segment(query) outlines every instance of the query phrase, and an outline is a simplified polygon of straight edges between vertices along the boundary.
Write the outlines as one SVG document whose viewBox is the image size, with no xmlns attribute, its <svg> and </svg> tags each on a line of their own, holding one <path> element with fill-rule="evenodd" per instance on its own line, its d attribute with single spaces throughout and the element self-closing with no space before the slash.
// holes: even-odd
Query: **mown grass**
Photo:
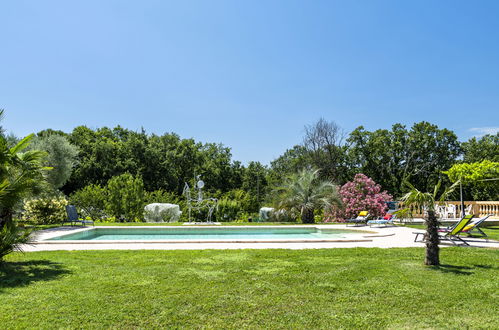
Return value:
<svg viewBox="0 0 499 330">
<path fill-rule="evenodd" d="M 67 251 L 12 254 L 0 269 L 0 299 L 2 303 L 0 321 L 3 329 L 16 328 L 278 328 L 286 329 L 293 328 L 496 328 L 499 323 L 498 311 L 498 250 L 450 247 L 441 250 L 442 267 L 430 268 L 422 265 L 424 250 L 420 248 L 390 249 L 254 250 L 144 251 Z"/>
</svg>

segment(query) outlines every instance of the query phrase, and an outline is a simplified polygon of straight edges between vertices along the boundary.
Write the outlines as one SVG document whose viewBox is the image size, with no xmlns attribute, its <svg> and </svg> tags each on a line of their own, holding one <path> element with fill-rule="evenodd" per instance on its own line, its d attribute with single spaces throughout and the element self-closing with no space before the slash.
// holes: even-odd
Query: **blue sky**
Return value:
<svg viewBox="0 0 499 330">
<path fill-rule="evenodd" d="M 220 142 L 232 148 L 234 159 L 244 161 L 257 160 L 267 163 L 301 141 L 304 125 L 312 123 L 321 117 L 334 121 L 349 132 L 361 124 L 370 130 L 389 127 L 398 122 L 408 125 L 424 120 L 454 130 L 461 140 L 488 132 L 497 132 L 499 123 L 499 1 L 375 1 L 275 1 L 151 1 L 49 1 L 16 1 L 0 1 L 0 107 L 6 110 L 5 128 L 20 136 L 47 128 L 71 131 L 75 126 L 86 125 L 92 128 L 118 125 L 135 130 L 143 127 L 150 133 L 173 132 L 205 142 Z"/>
</svg>

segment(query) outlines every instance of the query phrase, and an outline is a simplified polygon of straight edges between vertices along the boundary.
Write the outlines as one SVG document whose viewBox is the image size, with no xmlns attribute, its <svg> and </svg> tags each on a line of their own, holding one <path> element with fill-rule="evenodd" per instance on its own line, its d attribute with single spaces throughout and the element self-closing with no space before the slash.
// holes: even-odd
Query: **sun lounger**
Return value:
<svg viewBox="0 0 499 330">
<path fill-rule="evenodd" d="M 388 224 L 394 225 L 393 220 L 394 217 L 393 214 L 387 213 L 384 217 L 372 220 L 367 221 L 367 224 L 371 227 L 374 225 L 381 225 L 388 226 Z"/>
<path fill-rule="evenodd" d="M 469 235 L 467 236 L 477 235 L 483 237 L 487 237 L 487 236 L 479 227 L 485 220 L 491 216 L 492 215 L 486 215 L 486 216 L 472 220 L 468 225 L 464 227 L 462 231 L 459 234 L 463 233 Z M 444 229 L 440 231 L 448 232 L 448 229 Z"/>
<path fill-rule="evenodd" d="M 469 223 L 473 217 L 473 215 L 466 215 L 454 225 L 450 227 L 448 231 L 443 231 L 445 232 L 439 231 L 439 238 L 443 240 L 450 240 L 454 244 L 456 244 L 456 241 L 460 241 L 466 245 L 470 245 L 459 236 L 459 235 L 463 230 Z M 416 236 L 414 241 L 417 242 L 419 235 L 423 235 L 423 242 L 426 238 L 426 232 L 414 232 Z"/>
<path fill-rule="evenodd" d="M 91 224 L 90 223 L 95 226 L 94 221 L 81 219 L 79 217 L 75 206 L 73 205 L 66 205 L 66 212 L 68 217 L 66 221 L 64 221 L 63 220 L 63 224 L 67 222 L 71 223 L 72 226 L 77 223 L 81 223 L 84 227 L 87 223 Z"/>
<path fill-rule="evenodd" d="M 354 223 L 355 225 L 356 226 L 360 224 L 366 224 L 367 220 L 367 218 L 369 215 L 368 211 L 361 211 L 356 218 L 348 219 L 345 221 L 348 223 Z"/>
</svg>

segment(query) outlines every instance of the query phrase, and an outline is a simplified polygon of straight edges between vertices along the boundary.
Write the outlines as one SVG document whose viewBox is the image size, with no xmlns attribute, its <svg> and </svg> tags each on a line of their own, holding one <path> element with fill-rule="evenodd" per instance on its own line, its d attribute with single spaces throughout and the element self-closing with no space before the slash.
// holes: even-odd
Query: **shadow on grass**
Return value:
<svg viewBox="0 0 499 330">
<path fill-rule="evenodd" d="M 473 264 L 474 267 L 484 269 L 495 269 L 495 270 L 499 269 L 499 267 L 490 265 L 475 264 L 474 266 Z"/>
<path fill-rule="evenodd" d="M 452 273 L 460 275 L 470 275 L 475 274 L 471 271 L 474 267 L 464 266 L 459 266 L 444 264 L 439 265 L 441 266 L 437 266 L 433 267 L 433 269 L 438 270 L 445 273 Z"/>
<path fill-rule="evenodd" d="M 6 288 L 9 288 L 29 285 L 33 282 L 42 281 L 48 281 L 56 279 L 61 276 L 66 274 L 70 274 L 71 272 L 63 267 L 62 264 L 53 262 L 46 260 L 33 260 L 35 261 L 13 262 L 8 262 L 0 263 L 0 291 Z"/>
<path fill-rule="evenodd" d="M 470 275 L 474 274 L 474 270 L 482 270 L 487 269 L 485 270 L 499 269 L 499 267 L 496 267 L 492 265 L 482 264 L 475 264 L 468 266 L 458 266 L 446 264 L 441 264 L 440 266 L 436 266 L 432 267 L 432 269 L 442 271 L 440 272 L 448 273 L 452 273 L 460 275 Z"/>
</svg>

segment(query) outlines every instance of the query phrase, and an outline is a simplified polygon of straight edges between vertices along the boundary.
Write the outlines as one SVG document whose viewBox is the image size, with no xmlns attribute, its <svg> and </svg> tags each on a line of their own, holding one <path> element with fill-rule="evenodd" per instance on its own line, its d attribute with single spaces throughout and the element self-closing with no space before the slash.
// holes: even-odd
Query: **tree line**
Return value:
<svg viewBox="0 0 499 330">
<path fill-rule="evenodd" d="M 233 191 L 242 191 L 246 197 L 247 212 L 255 212 L 269 198 L 269 194 L 290 175 L 306 168 L 319 168 L 319 177 L 340 185 L 352 180 L 356 173 L 364 173 L 397 199 L 405 192 L 403 181 L 409 181 L 420 191 L 431 191 L 439 180 L 449 181 L 443 172 L 460 162 L 499 161 L 499 134 L 473 138 L 461 143 L 454 132 L 427 122 L 419 122 L 409 128 L 401 124 L 394 124 L 391 129 L 381 129 L 370 131 L 360 126 L 347 135 L 335 122 L 321 119 L 305 128 L 303 142 L 287 150 L 267 166 L 255 161 L 244 165 L 232 158 L 231 149 L 223 144 L 198 142 L 193 139 L 184 139 L 174 133 L 166 133 L 162 135 L 149 134 L 144 130 L 137 132 L 121 127 L 92 129 L 80 125 L 68 133 L 48 129 L 37 133 L 30 148 L 44 150 L 48 153 L 47 164 L 53 167 L 49 179 L 53 186 L 68 196 L 90 185 L 104 186 L 114 177 L 127 173 L 141 178 L 146 192 L 163 191 L 180 197 L 186 181 L 193 187 L 195 176 L 200 175 L 206 184 L 207 192 L 216 197 L 242 195 Z M 467 199 L 472 198 L 471 192 L 465 192 Z M 495 196 L 481 196 L 489 199 Z"/>
</svg>

